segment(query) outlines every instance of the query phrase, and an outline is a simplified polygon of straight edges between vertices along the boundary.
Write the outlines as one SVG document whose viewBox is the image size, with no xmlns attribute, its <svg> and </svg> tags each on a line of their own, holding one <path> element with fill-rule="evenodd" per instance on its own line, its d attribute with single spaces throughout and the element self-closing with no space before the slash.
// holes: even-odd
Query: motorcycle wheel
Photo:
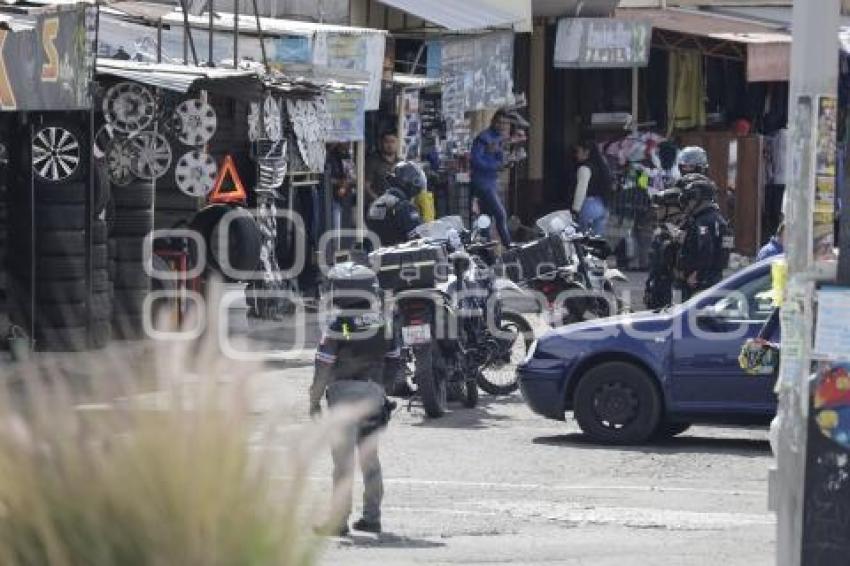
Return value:
<svg viewBox="0 0 850 566">
<path fill-rule="evenodd" d="M 440 418 L 447 412 L 447 384 L 444 376 L 438 373 L 436 359 L 439 354 L 436 344 L 416 347 L 413 352 L 415 365 L 414 380 L 418 388 L 426 414 L 429 418 Z"/>
<path fill-rule="evenodd" d="M 508 395 L 519 389 L 516 374 L 516 366 L 523 361 L 531 347 L 534 337 L 533 331 L 529 323 L 522 315 L 511 312 L 502 312 L 501 331 L 515 333 L 516 336 L 511 344 L 511 351 L 506 353 L 510 356 L 507 363 L 498 364 L 498 361 L 482 368 L 477 379 L 479 388 L 492 395 Z"/>
</svg>

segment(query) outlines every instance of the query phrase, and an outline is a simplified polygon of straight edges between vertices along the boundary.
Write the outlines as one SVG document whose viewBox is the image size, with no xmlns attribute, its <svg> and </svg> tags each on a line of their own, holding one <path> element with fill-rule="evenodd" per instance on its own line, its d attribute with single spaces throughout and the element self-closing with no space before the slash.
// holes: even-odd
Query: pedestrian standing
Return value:
<svg viewBox="0 0 850 566">
<path fill-rule="evenodd" d="M 500 184 L 499 177 L 502 170 L 506 168 L 507 162 L 504 147 L 505 142 L 509 139 L 511 132 L 511 119 L 507 112 L 499 109 L 493 117 L 490 127 L 482 132 L 475 138 L 471 152 L 472 188 L 473 196 L 479 200 L 480 212 L 487 214 L 493 219 L 503 245 L 508 247 L 511 243 L 511 238 L 507 220 L 507 214 L 499 193 Z"/>
<path fill-rule="evenodd" d="M 337 507 L 337 518 L 317 529 L 322 535 L 345 536 L 349 531 L 349 520 L 352 510 L 352 489 L 355 460 L 359 459 L 364 485 L 363 516 L 352 525 L 355 530 L 376 533 L 381 533 L 381 504 L 384 492 L 381 466 L 378 453 L 378 436 L 388 423 L 394 404 L 386 398 L 385 383 L 392 383 L 399 371 L 401 360 L 400 351 L 393 339 L 387 340 L 386 323 L 380 314 L 377 276 L 367 267 L 349 262 L 334 266 L 328 274 L 333 312 L 316 354 L 314 379 L 310 391 L 310 415 L 315 416 L 321 412 L 321 401 L 324 396 L 330 409 L 349 410 L 355 417 L 338 431 L 332 444 L 333 474 L 333 499 Z"/>
<path fill-rule="evenodd" d="M 574 146 L 574 157 L 577 164 L 577 181 L 573 197 L 572 210 L 574 214 L 578 219 L 581 230 L 586 233 L 592 233 L 598 236 L 605 236 L 609 213 L 608 209 L 613 189 L 613 177 L 609 168 L 596 144 L 590 140 L 585 140 Z"/>
<path fill-rule="evenodd" d="M 367 208 L 372 202 L 376 200 L 390 188 L 387 182 L 387 177 L 392 171 L 395 165 L 401 161 L 398 155 L 399 151 L 399 138 L 395 131 L 384 131 L 379 138 L 378 151 L 370 155 L 366 162 L 365 185 L 367 200 L 366 204 Z"/>
</svg>

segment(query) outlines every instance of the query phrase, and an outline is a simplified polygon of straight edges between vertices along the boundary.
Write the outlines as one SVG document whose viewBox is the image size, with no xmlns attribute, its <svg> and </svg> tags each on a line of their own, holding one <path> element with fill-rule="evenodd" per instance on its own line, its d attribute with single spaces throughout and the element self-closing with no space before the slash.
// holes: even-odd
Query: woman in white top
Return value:
<svg viewBox="0 0 850 566">
<path fill-rule="evenodd" d="M 583 232 L 599 236 L 604 236 L 609 215 L 608 208 L 613 188 L 613 177 L 597 146 L 593 141 L 586 140 L 581 142 L 574 147 L 574 154 L 577 165 L 577 181 L 573 199 L 572 208 L 574 215 L 578 218 L 580 227 Z"/>
</svg>

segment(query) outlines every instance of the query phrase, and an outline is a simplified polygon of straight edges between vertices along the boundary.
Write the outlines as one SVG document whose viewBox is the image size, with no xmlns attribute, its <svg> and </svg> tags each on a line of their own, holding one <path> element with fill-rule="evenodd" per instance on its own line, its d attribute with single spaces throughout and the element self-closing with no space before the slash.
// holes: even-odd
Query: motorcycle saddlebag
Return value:
<svg viewBox="0 0 850 566">
<path fill-rule="evenodd" d="M 433 288 L 447 280 L 450 270 L 446 248 L 442 245 L 418 241 L 414 241 L 396 246 L 380 249 L 370 254 L 369 258 L 373 268 L 378 275 L 379 284 L 382 289 L 396 291 L 414 289 L 426 289 Z"/>
<path fill-rule="evenodd" d="M 547 237 L 507 251 L 503 255 L 504 276 L 515 282 L 531 280 L 543 275 L 551 273 L 558 267 L 558 261 L 551 238 Z M 563 247 L 563 241 L 559 242 Z"/>
</svg>

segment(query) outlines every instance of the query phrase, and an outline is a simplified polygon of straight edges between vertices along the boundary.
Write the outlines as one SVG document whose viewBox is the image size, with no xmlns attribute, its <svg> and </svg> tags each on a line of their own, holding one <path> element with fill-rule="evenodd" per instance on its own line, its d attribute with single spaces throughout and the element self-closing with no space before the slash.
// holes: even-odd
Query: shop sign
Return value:
<svg viewBox="0 0 850 566">
<path fill-rule="evenodd" d="M 328 142 L 353 142 L 365 139 L 365 93 L 363 89 L 339 89 L 325 94 L 326 106 L 330 118 L 327 138 Z"/>
<path fill-rule="evenodd" d="M 649 62 L 652 29 L 650 23 L 604 18 L 564 18 L 559 21 L 556 39 L 554 62 L 555 68 L 621 68 L 646 67 Z"/>
<path fill-rule="evenodd" d="M 80 6 L 38 16 L 33 26 L 25 29 L 5 28 L 0 23 L 0 111 L 80 110 L 90 108 L 90 84 L 92 76 L 93 58 L 92 45 L 94 21 L 92 9 Z"/>
</svg>

